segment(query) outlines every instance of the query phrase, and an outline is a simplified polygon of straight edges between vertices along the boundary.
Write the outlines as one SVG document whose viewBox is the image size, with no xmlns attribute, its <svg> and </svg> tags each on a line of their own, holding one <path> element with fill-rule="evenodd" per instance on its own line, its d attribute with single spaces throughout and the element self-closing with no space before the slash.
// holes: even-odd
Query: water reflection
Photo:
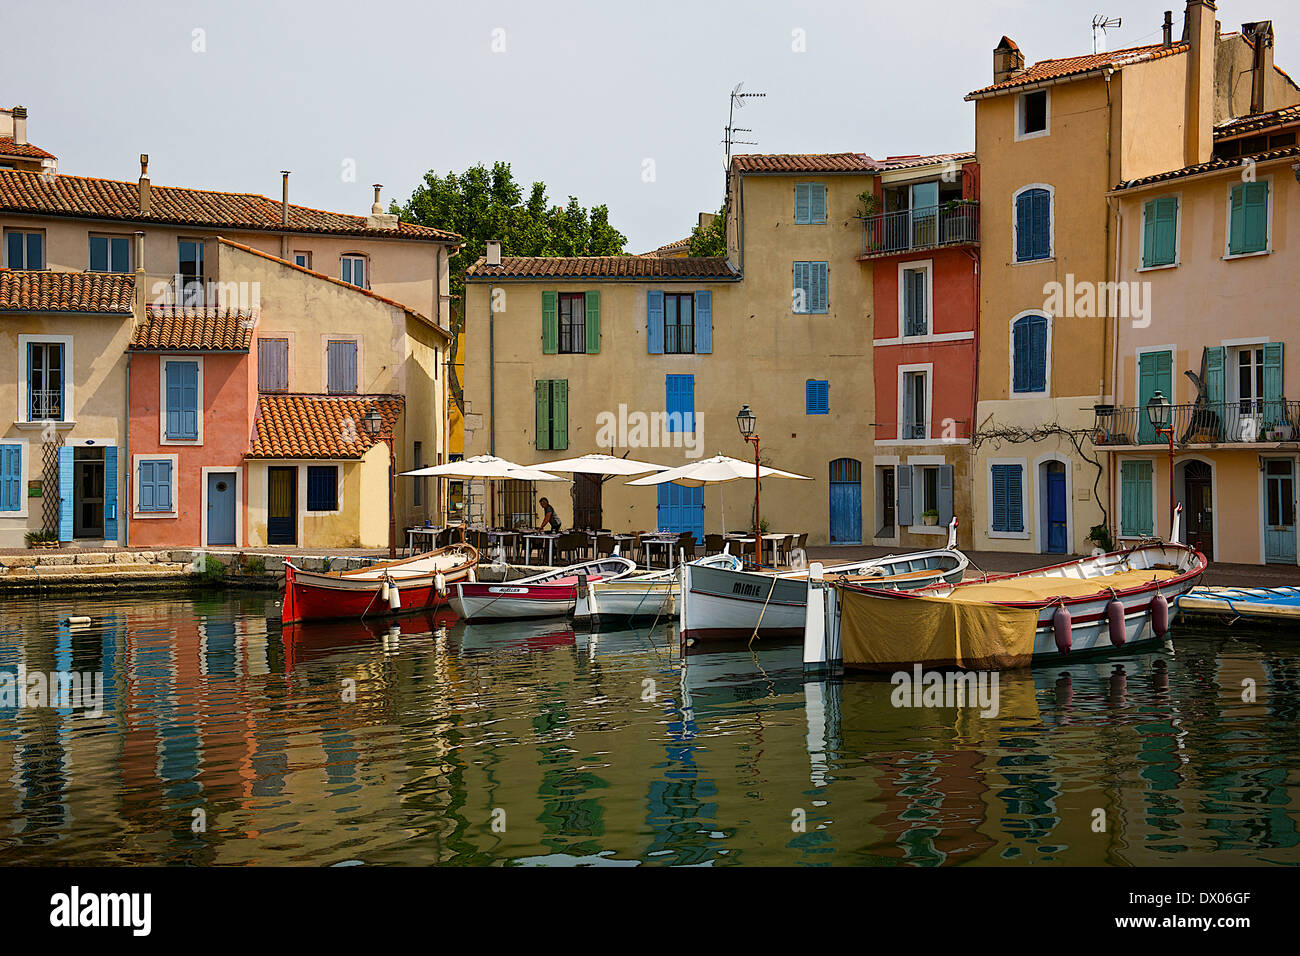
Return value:
<svg viewBox="0 0 1300 956">
<path fill-rule="evenodd" d="M 887 676 L 805 684 L 797 645 L 733 648 L 693 656 L 683 669 L 669 629 L 584 633 L 554 622 L 462 626 L 449 614 L 280 628 L 274 597 L 254 593 L 112 599 L 94 605 L 89 628 L 60 624 L 86 602 L 17 600 L 0 605 L 0 672 L 102 672 L 105 710 L 97 717 L 72 708 L 0 709 L 0 753 L 9 786 L 0 798 L 0 863 L 416 863 L 570 865 L 1296 863 L 1300 655 L 1285 637 L 1238 631 L 1180 631 L 1175 650 L 1001 675 L 998 716 L 982 718 L 975 708 L 896 708 Z"/>
</svg>

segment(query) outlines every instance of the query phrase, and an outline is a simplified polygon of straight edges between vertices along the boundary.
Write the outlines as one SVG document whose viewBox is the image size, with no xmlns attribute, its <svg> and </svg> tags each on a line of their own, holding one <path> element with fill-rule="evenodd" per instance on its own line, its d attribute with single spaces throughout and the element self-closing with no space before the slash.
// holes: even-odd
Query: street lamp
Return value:
<svg viewBox="0 0 1300 956">
<path fill-rule="evenodd" d="M 746 403 L 737 415 L 737 425 L 743 439 L 754 446 L 755 478 L 754 526 L 755 542 L 755 560 L 757 564 L 762 565 L 762 546 L 759 471 L 759 436 L 755 434 L 757 418 Z"/>
<path fill-rule="evenodd" d="M 1160 390 L 1156 390 L 1145 406 L 1148 419 L 1158 437 L 1167 437 L 1169 445 L 1169 497 L 1171 514 L 1170 519 L 1170 535 L 1172 536 L 1176 505 L 1175 501 L 1173 417 L 1173 407 Z"/>
<path fill-rule="evenodd" d="M 387 445 L 390 455 L 388 480 L 389 536 L 389 558 L 396 558 L 396 532 L 394 488 L 396 470 L 395 453 L 392 433 L 384 434 L 384 421 L 376 405 L 372 405 L 363 419 L 363 424 L 368 435 L 373 439 L 382 435 Z"/>
</svg>

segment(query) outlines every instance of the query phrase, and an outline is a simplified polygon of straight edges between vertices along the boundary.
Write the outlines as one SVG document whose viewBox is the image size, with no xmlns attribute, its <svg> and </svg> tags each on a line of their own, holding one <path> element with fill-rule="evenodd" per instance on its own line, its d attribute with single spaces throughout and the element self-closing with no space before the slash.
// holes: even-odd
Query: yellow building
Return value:
<svg viewBox="0 0 1300 956">
<path fill-rule="evenodd" d="M 1087 551 L 1093 525 L 1117 526 L 1103 457 L 1091 443 L 1095 405 L 1113 404 L 1114 310 L 1119 307 L 1126 322 L 1149 303 L 1112 301 L 1116 214 L 1108 193 L 1113 185 L 1209 160 L 1215 123 L 1250 111 L 1251 89 L 1237 78 L 1254 71 L 1258 88 L 1273 104 L 1296 102 L 1297 87 L 1271 64 L 1271 43 L 1255 43 L 1256 24 L 1247 25 L 1249 36 L 1221 33 L 1211 0 L 1188 0 L 1182 39 L 1166 33 L 1163 42 L 1104 53 L 1041 61 L 1027 68 L 1019 47 L 1006 36 L 994 51 L 993 84 L 967 95 L 976 105 L 976 151 L 982 171 L 982 206 L 979 395 L 973 451 L 976 513 L 975 548 L 1039 552 Z"/>
</svg>

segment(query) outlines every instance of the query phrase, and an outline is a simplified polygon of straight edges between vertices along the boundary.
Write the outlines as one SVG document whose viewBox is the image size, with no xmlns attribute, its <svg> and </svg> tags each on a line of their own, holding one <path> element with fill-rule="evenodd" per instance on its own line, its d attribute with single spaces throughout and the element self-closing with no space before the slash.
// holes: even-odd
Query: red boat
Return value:
<svg viewBox="0 0 1300 956">
<path fill-rule="evenodd" d="M 334 572 L 314 572 L 298 568 L 286 559 L 282 619 L 283 625 L 304 621 L 389 615 L 431 609 L 447 603 L 448 590 L 463 581 L 473 582 L 479 558 L 477 550 L 467 544 L 454 544 L 442 549 L 401 560 L 378 563 L 365 568 Z"/>
</svg>

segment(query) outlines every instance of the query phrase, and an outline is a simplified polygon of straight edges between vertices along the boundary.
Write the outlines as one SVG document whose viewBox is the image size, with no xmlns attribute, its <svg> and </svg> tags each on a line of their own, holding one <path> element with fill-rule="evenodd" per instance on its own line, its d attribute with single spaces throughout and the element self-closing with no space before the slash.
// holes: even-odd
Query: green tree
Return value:
<svg viewBox="0 0 1300 956">
<path fill-rule="evenodd" d="M 711 222 L 702 229 L 697 222 L 690 235 L 689 256 L 694 257 L 715 257 L 727 255 L 726 236 L 726 216 L 727 208 L 725 202 Z"/>
</svg>

